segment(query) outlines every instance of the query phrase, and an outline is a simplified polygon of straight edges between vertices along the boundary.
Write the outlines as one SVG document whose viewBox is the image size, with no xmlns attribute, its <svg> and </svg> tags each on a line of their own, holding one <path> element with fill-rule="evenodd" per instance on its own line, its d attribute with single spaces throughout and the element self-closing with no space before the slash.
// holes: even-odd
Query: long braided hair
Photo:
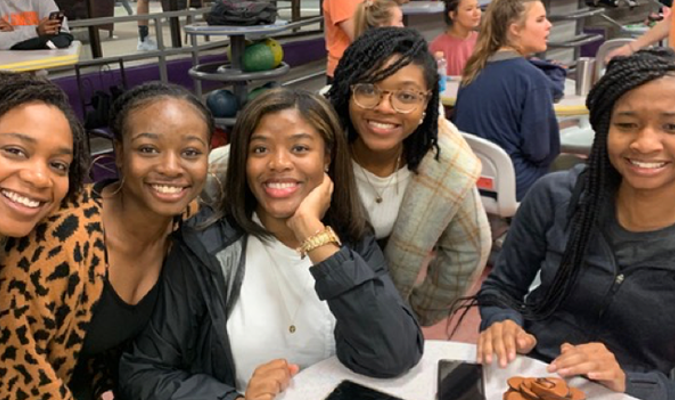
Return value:
<svg viewBox="0 0 675 400">
<path fill-rule="evenodd" d="M 66 199 L 74 200 L 81 189 L 84 181 L 87 176 L 89 167 L 89 158 L 88 143 L 85 132 L 73 111 L 66 95 L 58 86 L 48 80 L 24 73 L 19 74 L 4 72 L 0 72 L 0 117 L 12 110 L 26 104 L 36 102 L 55 107 L 63 113 L 70 126 L 73 142 L 73 160 L 68 171 L 69 187 Z"/>
<path fill-rule="evenodd" d="M 609 161 L 607 142 L 613 109 L 617 101 L 626 93 L 649 82 L 675 73 L 675 53 L 671 49 L 657 48 L 656 49 L 642 50 L 628 57 L 616 57 L 609 63 L 606 73 L 593 88 L 587 97 L 586 105 L 590 112 L 590 121 L 595 133 L 595 137 L 585 172 L 580 175 L 575 192 L 582 193 L 576 204 L 571 204 L 570 236 L 558 270 L 547 292 L 536 302 L 526 303 L 501 293 L 480 294 L 478 300 L 481 305 L 497 305 L 510 307 L 519 310 L 525 318 L 531 320 L 548 318 L 552 315 L 569 294 L 584 264 L 588 244 L 599 222 L 598 217 L 601 212 L 601 207 L 615 195 L 621 181 L 621 176 Z"/>
<path fill-rule="evenodd" d="M 439 89 L 436 63 L 428 49 L 427 42 L 416 30 L 397 27 L 383 27 L 368 30 L 348 47 L 335 70 L 333 85 L 327 94 L 340 119 L 342 126 L 346 129 L 350 144 L 359 136 L 350 120 L 349 104 L 351 96 L 351 86 L 358 83 L 378 83 L 410 64 L 417 65 L 422 68 L 427 87 L 432 91 L 428 101 L 423 122 L 418 126 L 416 130 L 403 141 L 404 154 L 409 170 L 415 172 L 422 159 L 431 148 L 436 149 L 436 160 L 440 152 L 438 145 Z M 385 64 L 394 56 L 399 57 L 385 68 Z"/>
</svg>

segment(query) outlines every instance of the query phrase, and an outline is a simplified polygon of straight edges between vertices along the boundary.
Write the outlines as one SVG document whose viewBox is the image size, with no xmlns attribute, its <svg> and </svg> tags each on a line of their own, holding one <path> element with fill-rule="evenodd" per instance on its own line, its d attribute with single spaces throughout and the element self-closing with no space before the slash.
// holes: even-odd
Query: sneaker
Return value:
<svg viewBox="0 0 675 400">
<path fill-rule="evenodd" d="M 138 40 L 137 50 L 140 51 L 154 51 L 158 49 L 157 45 L 154 40 L 153 41 L 150 37 L 146 37 L 145 41 Z"/>
</svg>

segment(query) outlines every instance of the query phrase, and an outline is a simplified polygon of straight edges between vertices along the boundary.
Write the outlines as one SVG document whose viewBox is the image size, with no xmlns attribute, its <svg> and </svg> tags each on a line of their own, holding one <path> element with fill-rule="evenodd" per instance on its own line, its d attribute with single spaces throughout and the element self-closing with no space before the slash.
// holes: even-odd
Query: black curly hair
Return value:
<svg viewBox="0 0 675 400">
<path fill-rule="evenodd" d="M 340 118 L 342 126 L 346 129 L 349 141 L 353 142 L 358 135 L 351 121 L 349 111 L 349 103 L 351 96 L 351 86 L 358 83 L 376 83 L 394 74 L 402 68 L 411 64 L 420 66 L 431 95 L 428 101 L 424 119 L 414 132 L 403 141 L 405 159 L 410 170 L 415 172 L 422 159 L 430 149 L 435 148 L 437 160 L 440 152 L 438 145 L 439 91 L 438 76 L 436 63 L 429 51 L 426 40 L 415 29 L 395 27 L 382 27 L 368 30 L 347 48 L 335 71 L 333 83 L 327 95 Z M 385 67 L 393 55 L 400 57 Z"/>
<path fill-rule="evenodd" d="M 122 142 L 128 118 L 131 111 L 162 99 L 171 98 L 183 100 L 192 105 L 201 115 L 208 127 L 208 139 L 210 140 L 215 128 L 215 122 L 209 109 L 195 96 L 185 88 L 178 85 L 156 81 L 152 81 L 137 86 L 123 93 L 112 105 L 109 116 L 109 125 L 116 141 Z"/>
<path fill-rule="evenodd" d="M 585 172 L 580 175 L 575 192 L 581 193 L 576 204 L 571 204 L 570 235 L 559 267 L 547 292 L 536 302 L 526 303 L 503 294 L 487 293 L 478 297 L 479 304 L 505 306 L 519 310 L 525 318 L 532 320 L 547 318 L 552 315 L 570 292 L 583 266 L 588 244 L 599 222 L 598 217 L 604 204 L 614 196 L 621 182 L 621 176 L 609 161 L 607 143 L 611 119 L 616 102 L 626 93 L 651 81 L 670 75 L 675 75 L 675 53 L 672 49 L 655 48 L 639 51 L 629 57 L 616 57 L 609 63 L 605 74 L 592 89 L 587 97 L 586 105 L 590 112 L 590 121 L 595 133 L 595 137 Z"/>
<path fill-rule="evenodd" d="M 25 104 L 35 102 L 42 103 L 55 107 L 61 111 L 69 123 L 73 139 L 73 160 L 68 171 L 69 183 L 69 190 L 64 200 L 74 200 L 82 188 L 84 181 L 88 174 L 90 162 L 88 143 L 84 129 L 72 109 L 67 96 L 58 86 L 48 80 L 26 73 L 18 73 L 0 72 L 0 118 L 10 111 Z"/>
</svg>

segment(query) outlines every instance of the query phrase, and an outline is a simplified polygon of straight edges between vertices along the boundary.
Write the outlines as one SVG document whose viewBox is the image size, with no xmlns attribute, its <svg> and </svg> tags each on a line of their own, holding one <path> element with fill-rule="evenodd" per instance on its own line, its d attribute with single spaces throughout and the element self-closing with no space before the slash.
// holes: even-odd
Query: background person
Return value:
<svg viewBox="0 0 675 400">
<path fill-rule="evenodd" d="M 673 279 L 675 275 L 673 236 L 675 232 L 675 207 L 671 200 L 675 194 L 675 118 L 672 111 L 675 106 L 675 54 L 671 50 L 655 49 L 611 61 L 605 74 L 588 95 L 587 102 L 595 138 L 587 166 L 546 176 L 535 185 L 519 208 L 494 269 L 482 286 L 478 297 L 482 319 L 477 358 L 487 365 L 495 360 L 503 367 L 515 359 L 516 353 L 527 354 L 550 363 L 548 370 L 566 378 L 580 374 L 615 391 L 650 400 L 675 398 L 675 382 L 668 377 L 675 366 L 675 350 L 672 345 L 675 326 Z M 528 295 L 530 285 L 539 271 L 542 284 Z"/>
<path fill-rule="evenodd" d="M 541 70 L 530 63 L 525 57 L 546 50 L 551 24 L 546 17 L 546 11 L 540 0 L 495 0 L 488 6 L 476 48 L 464 71 L 453 116 L 455 124 L 462 131 L 480 136 L 497 144 L 509 154 L 514 166 L 516 177 L 516 197 L 520 202 L 535 181 L 549 172 L 549 167 L 560 152 L 560 134 L 553 106 L 554 84 Z"/>
<path fill-rule="evenodd" d="M 355 31 L 354 38 L 359 36 L 368 29 L 378 27 L 388 26 L 403 27 L 403 16 L 402 11 L 398 3 L 393 0 L 366 0 L 357 6 L 354 16 Z"/>
<path fill-rule="evenodd" d="M 61 32 L 68 32 L 68 28 L 67 21 L 64 19 L 62 24 L 58 19 L 49 20 L 49 14 L 60 10 L 53 0 L 4 0 L 0 2 L 0 50 L 7 50 L 16 44 L 37 37 L 46 37 L 53 36 Z"/>
<path fill-rule="evenodd" d="M 480 26 L 482 12 L 477 0 L 445 0 L 445 13 L 444 15 L 447 27 L 445 32 L 439 35 L 430 43 L 429 47 L 432 55 L 439 51 L 443 52 L 447 63 L 447 76 L 454 76 L 462 75 L 463 70 L 469 58 L 473 53 L 478 37 L 478 32 L 475 30 Z"/>
<path fill-rule="evenodd" d="M 325 38 L 327 54 L 327 65 L 326 72 L 328 85 L 332 82 L 334 71 L 345 50 L 355 38 L 355 32 L 354 13 L 357 7 L 363 0 L 324 0 L 322 4 L 323 9 L 324 21 Z"/>
</svg>

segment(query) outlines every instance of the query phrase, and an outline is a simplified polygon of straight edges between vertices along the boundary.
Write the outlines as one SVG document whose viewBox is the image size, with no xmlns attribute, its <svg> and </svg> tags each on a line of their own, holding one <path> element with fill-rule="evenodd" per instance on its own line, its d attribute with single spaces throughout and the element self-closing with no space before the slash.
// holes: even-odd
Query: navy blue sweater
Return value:
<svg viewBox="0 0 675 400">
<path fill-rule="evenodd" d="M 500 61 L 489 62 L 472 83 L 459 89 L 454 115 L 454 122 L 461 131 L 471 133 L 496 143 L 505 150 L 512 160 L 516 174 L 517 198 L 519 202 L 527 191 L 536 180 L 548 172 L 550 165 L 560 152 L 560 139 L 558 125 L 553 108 L 552 83 L 544 73 L 521 56 Z"/>
<path fill-rule="evenodd" d="M 675 380 L 668 378 L 675 365 L 675 249 L 671 244 L 675 226 L 652 232 L 624 232 L 623 236 L 632 236 L 632 241 L 621 240 L 618 246 L 614 245 L 612 226 L 618 224 L 611 204 L 603 205 L 598 224 L 593 229 L 582 269 L 570 293 L 550 317 L 540 320 L 526 320 L 518 310 L 485 305 L 480 307 L 482 331 L 494 323 L 508 319 L 513 320 L 537 338 L 536 348 L 528 355 L 549 362 L 559 356 L 561 345 L 566 342 L 576 345 L 594 342 L 603 343 L 614 355 L 626 374 L 626 393 L 644 400 L 675 400 Z M 511 226 L 497 263 L 479 291 L 479 301 L 499 293 L 522 300 L 528 292 L 536 274 L 540 271 L 541 285 L 529 294 L 527 302 L 539 301 L 549 288 L 558 269 L 570 235 L 570 222 L 574 188 L 583 167 L 579 166 L 570 171 L 553 173 L 541 179 L 533 188 L 519 208 Z"/>
</svg>

